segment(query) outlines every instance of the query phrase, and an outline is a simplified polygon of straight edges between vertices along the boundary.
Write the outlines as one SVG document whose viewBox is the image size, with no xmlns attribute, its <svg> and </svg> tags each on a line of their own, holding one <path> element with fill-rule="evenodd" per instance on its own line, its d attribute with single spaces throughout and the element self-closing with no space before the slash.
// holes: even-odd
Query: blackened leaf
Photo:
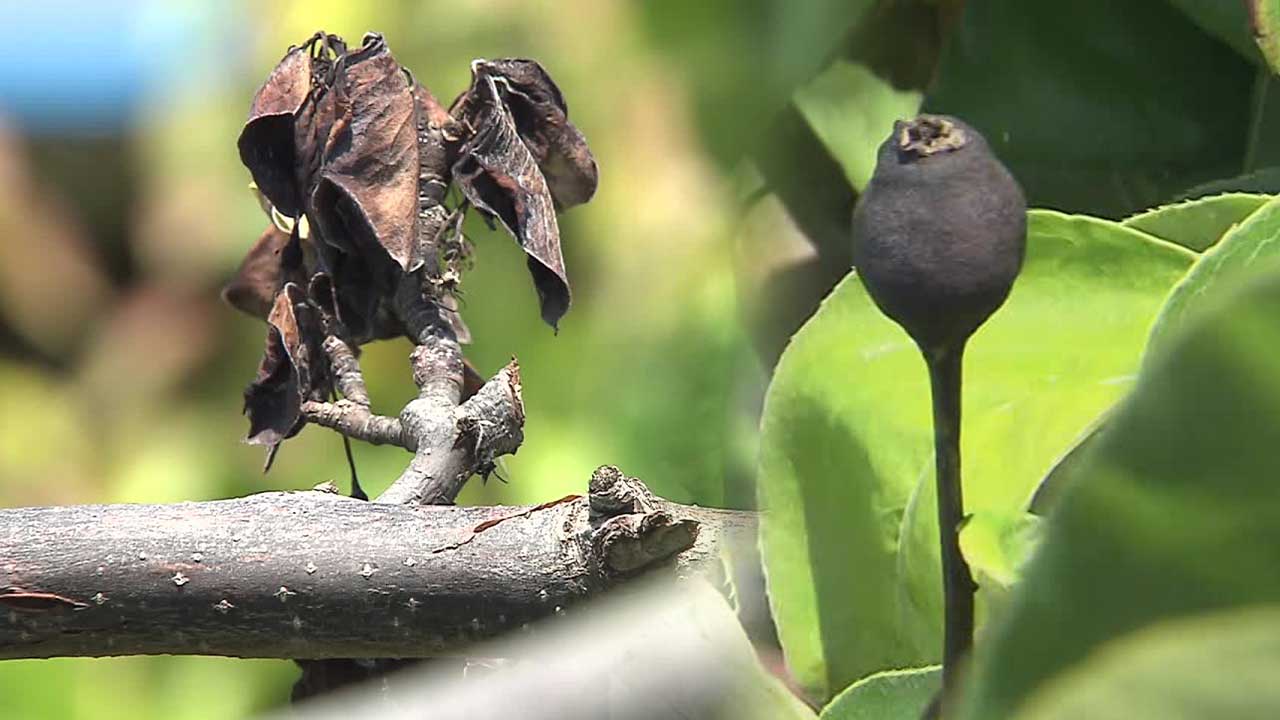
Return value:
<svg viewBox="0 0 1280 720">
<path fill-rule="evenodd" d="M 289 282 L 277 296 L 268 317 L 269 326 L 264 354 L 254 381 L 245 391 L 245 412 L 251 421 L 247 441 L 252 444 L 275 445 L 300 431 L 303 423 L 300 416 L 301 403 L 307 399 L 323 399 L 328 381 L 319 347 L 323 337 L 318 315 L 299 286 Z"/>
<path fill-rule="evenodd" d="M 387 306 L 385 300 L 379 302 L 377 297 L 368 297 L 364 290 L 369 284 L 358 284 L 343 297 L 330 274 L 326 272 L 317 272 L 311 277 L 308 287 L 308 295 L 317 311 L 325 333 L 335 334 L 354 346 L 373 340 L 400 337 L 405 334 L 403 323 Z M 368 305 L 358 313 L 353 307 L 352 298 L 362 298 Z M 358 332 L 352 330 L 353 325 Z M 348 320 L 354 317 L 354 322 Z"/>
<path fill-rule="evenodd" d="M 384 251 L 404 272 L 412 272 L 423 264 L 415 251 L 419 163 L 416 114 L 413 89 L 380 35 L 370 33 L 361 47 L 338 58 L 332 90 L 337 117 L 325 148 L 320 180 L 314 200 L 315 213 L 327 239 L 368 255 Z M 371 256 L 368 263 L 376 267 L 381 264 Z"/>
<path fill-rule="evenodd" d="M 535 61 L 526 59 L 500 59 L 491 61 L 480 60 L 473 62 L 473 74 L 478 77 L 492 77 L 503 89 L 503 96 L 515 122 L 518 133 L 534 157 L 545 178 L 557 208 L 562 210 L 586 202 L 594 195 L 598 182 L 598 167 L 582 133 L 569 121 L 567 105 L 560 90 L 542 66 Z"/>
<path fill-rule="evenodd" d="M 311 48 L 314 38 L 302 46 L 291 48 L 257 92 L 251 105 L 248 120 L 238 140 L 238 147 L 242 162 L 250 171 L 261 192 L 284 214 L 295 218 L 300 212 L 301 192 L 295 181 L 295 114 L 306 101 L 311 89 L 312 67 Z"/>
<path fill-rule="evenodd" d="M 352 250 L 342 250 L 323 240 L 316 240 L 315 245 L 320 260 L 319 269 L 328 275 L 334 291 L 336 316 L 339 322 L 339 335 L 358 345 L 376 337 L 387 337 L 375 331 L 382 296 L 378 290 L 373 271 L 366 261 L 367 257 Z"/>
<path fill-rule="evenodd" d="M 308 284 L 308 296 L 318 311 L 321 322 L 325 327 L 326 333 L 341 334 L 334 331 L 340 326 L 340 320 L 338 314 L 338 297 L 331 276 L 324 272 L 317 272 L 311 278 Z"/>
<path fill-rule="evenodd" d="M 520 244 L 528 256 L 528 264 L 540 301 L 542 319 L 555 328 L 570 305 L 570 289 L 565 271 L 553 201 L 543 176 L 533 156 L 516 131 L 515 122 L 492 77 L 480 77 L 473 93 L 477 106 L 469 121 L 476 132 L 463 148 L 453 169 L 454 179 L 470 202 L 487 217 L 498 220 Z"/>
<path fill-rule="evenodd" d="M 222 290 L 222 299 L 240 311 L 263 320 L 267 319 L 277 293 L 284 283 L 282 277 L 282 254 L 291 237 L 273 224 L 268 226 L 243 259 L 234 277 Z"/>
</svg>

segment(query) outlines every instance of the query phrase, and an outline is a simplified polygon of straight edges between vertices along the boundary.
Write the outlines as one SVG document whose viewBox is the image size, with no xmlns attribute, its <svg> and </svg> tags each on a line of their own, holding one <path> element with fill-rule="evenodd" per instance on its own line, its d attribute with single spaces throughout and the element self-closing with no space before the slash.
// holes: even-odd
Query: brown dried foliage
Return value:
<svg viewBox="0 0 1280 720">
<path fill-rule="evenodd" d="M 445 109 L 394 57 L 382 36 L 370 33 L 352 50 L 338 37 L 319 31 L 300 46 L 291 47 L 255 95 L 238 145 L 241 158 L 276 218 L 253 246 L 223 294 L 232 306 L 268 321 L 266 348 L 256 377 L 245 393 L 245 409 L 250 421 L 249 442 L 275 446 L 302 429 L 301 402 L 326 398 L 334 391 L 320 343 L 333 333 L 354 347 L 373 340 L 406 335 L 405 321 L 396 314 L 395 295 L 407 281 L 438 309 L 445 331 L 464 343 L 470 336 L 457 311 L 456 294 L 469 247 L 460 229 L 467 207 L 475 207 L 489 222 L 504 227 L 525 251 L 544 320 L 554 327 L 569 308 L 570 290 L 561 250 L 556 211 L 588 201 L 598 182 L 597 166 L 580 131 L 568 120 L 568 108 L 558 87 L 536 61 L 521 59 L 475 60 L 471 87 Z M 448 190 L 455 185 L 464 199 L 450 208 Z"/>
</svg>

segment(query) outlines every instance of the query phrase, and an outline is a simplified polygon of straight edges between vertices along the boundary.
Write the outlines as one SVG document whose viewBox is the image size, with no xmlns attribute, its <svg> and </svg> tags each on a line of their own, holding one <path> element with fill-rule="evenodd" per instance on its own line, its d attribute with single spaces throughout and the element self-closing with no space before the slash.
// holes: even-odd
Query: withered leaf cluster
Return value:
<svg viewBox="0 0 1280 720">
<path fill-rule="evenodd" d="M 487 220 L 506 229 L 525 251 L 544 320 L 555 327 L 570 305 L 570 290 L 561 250 L 556 212 L 587 201 L 597 188 L 597 166 L 580 131 L 569 121 L 567 105 L 556 84 L 536 61 L 522 59 L 474 60 L 471 85 L 447 109 L 395 59 L 381 35 L 370 33 L 353 49 L 335 35 L 320 32 L 288 51 L 255 95 L 238 146 L 272 221 L 247 255 L 223 295 L 234 307 L 268 321 L 266 349 L 255 379 L 244 394 L 250 442 L 274 446 L 302 429 L 301 403 L 328 398 L 334 389 L 321 343 L 332 334 L 353 345 L 407 334 L 397 297 L 406 284 L 439 310 L 443 328 L 465 343 L 469 334 L 457 313 L 455 295 L 469 248 L 461 231 L 464 214 L 472 206 Z"/>
</svg>

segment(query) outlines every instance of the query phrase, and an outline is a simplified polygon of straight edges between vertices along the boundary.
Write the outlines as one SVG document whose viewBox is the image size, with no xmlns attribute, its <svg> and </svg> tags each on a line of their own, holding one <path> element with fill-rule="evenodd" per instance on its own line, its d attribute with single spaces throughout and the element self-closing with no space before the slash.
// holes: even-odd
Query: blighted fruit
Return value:
<svg viewBox="0 0 1280 720">
<path fill-rule="evenodd" d="M 854 265 L 872 297 L 885 314 L 900 324 L 925 351 L 960 345 L 1005 301 L 1024 258 L 1026 231 L 1026 204 L 1022 189 L 975 129 L 953 117 L 923 114 L 913 120 L 896 122 L 892 133 L 879 148 L 876 169 L 853 215 Z"/>
</svg>

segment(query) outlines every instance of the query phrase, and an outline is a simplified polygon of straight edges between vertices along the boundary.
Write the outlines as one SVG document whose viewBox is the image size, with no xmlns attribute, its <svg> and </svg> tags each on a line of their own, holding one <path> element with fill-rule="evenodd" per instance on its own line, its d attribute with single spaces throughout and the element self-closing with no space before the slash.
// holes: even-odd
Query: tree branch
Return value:
<svg viewBox="0 0 1280 720">
<path fill-rule="evenodd" d="M 301 413 L 308 422 L 332 429 L 347 437 L 377 445 L 389 444 L 408 449 L 407 443 L 413 439 L 404 437 L 402 425 L 400 419 L 373 414 L 368 406 L 359 404 L 348 399 L 331 402 L 306 401 L 302 404 Z"/>
<path fill-rule="evenodd" d="M 337 390 L 350 402 L 368 408 L 371 404 L 362 372 L 355 354 L 346 342 L 334 335 L 328 335 L 324 340 L 322 346 L 328 358 L 331 373 Z"/>
<path fill-rule="evenodd" d="M 326 492 L 264 493 L 240 499 L 167 505 L 122 505 L 0 509 L 0 658 L 150 654 L 191 654 L 295 658 L 426 657 L 459 652 L 466 644 L 550 615 L 651 568 L 666 567 L 685 577 L 718 566 L 721 546 L 754 543 L 755 517 L 752 513 L 686 507 L 654 497 L 638 482 L 607 466 L 594 473 L 590 494 L 530 507 L 407 506 L 362 502 Z"/>
</svg>

